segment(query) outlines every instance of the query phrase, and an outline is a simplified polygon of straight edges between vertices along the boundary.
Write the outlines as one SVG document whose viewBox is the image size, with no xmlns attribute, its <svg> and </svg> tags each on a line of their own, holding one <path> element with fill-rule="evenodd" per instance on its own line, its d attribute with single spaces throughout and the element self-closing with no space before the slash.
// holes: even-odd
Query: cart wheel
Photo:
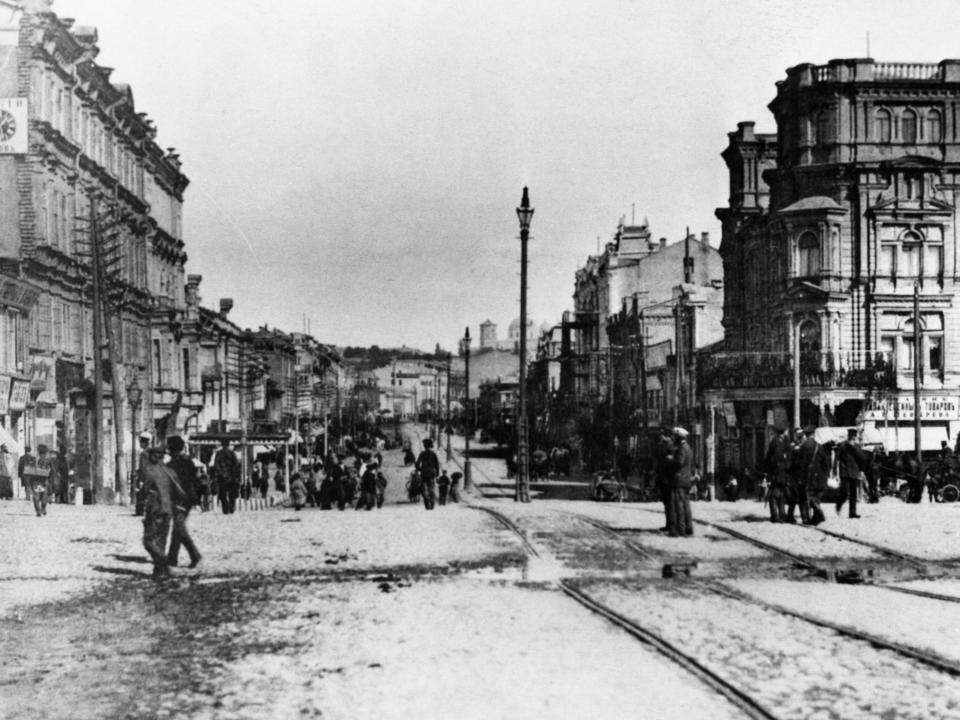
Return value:
<svg viewBox="0 0 960 720">
<path fill-rule="evenodd" d="M 897 492 L 897 496 L 904 502 L 909 502 L 910 500 L 911 491 L 909 485 L 903 485 Z"/>
<path fill-rule="evenodd" d="M 960 489 L 955 485 L 950 484 L 943 486 L 940 490 L 940 497 L 942 502 L 956 502 L 960 497 Z"/>
</svg>

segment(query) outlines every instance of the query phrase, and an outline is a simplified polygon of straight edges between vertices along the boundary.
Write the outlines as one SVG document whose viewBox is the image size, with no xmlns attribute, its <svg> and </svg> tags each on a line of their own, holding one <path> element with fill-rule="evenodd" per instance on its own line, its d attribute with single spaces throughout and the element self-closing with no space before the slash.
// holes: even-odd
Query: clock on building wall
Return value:
<svg viewBox="0 0 960 720">
<path fill-rule="evenodd" d="M 28 150 L 28 115 L 27 110 L 28 104 L 26 98 L 0 98 L 0 154 L 25 154 Z"/>
</svg>

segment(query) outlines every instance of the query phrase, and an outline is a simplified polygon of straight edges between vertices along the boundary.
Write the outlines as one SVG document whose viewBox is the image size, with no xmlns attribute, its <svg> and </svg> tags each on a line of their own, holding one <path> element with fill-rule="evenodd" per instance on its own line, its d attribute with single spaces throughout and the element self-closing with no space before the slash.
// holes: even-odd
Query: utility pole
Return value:
<svg viewBox="0 0 960 720">
<path fill-rule="evenodd" d="M 103 488 L 102 468 L 103 446 L 103 352 L 102 277 L 99 230 L 95 195 L 90 195 L 89 215 L 92 270 L 92 322 L 93 336 L 94 394 L 93 440 L 91 451 L 91 502 L 95 504 Z"/>
<path fill-rule="evenodd" d="M 445 420 L 447 433 L 446 454 L 446 459 L 449 463 L 452 459 L 451 444 L 450 404 L 451 398 L 451 390 L 450 385 L 452 356 L 449 351 L 447 355 L 446 380 L 446 397 Z"/>
<path fill-rule="evenodd" d="M 920 387 L 922 379 L 922 370 L 921 366 L 922 354 L 921 349 L 922 335 L 920 321 L 920 295 L 919 280 L 914 284 L 913 311 L 914 338 L 913 359 L 914 371 L 913 375 L 914 385 L 914 417 L 915 451 L 918 472 L 922 478 L 923 474 L 921 437 L 921 420 Z M 922 498 L 922 488 L 921 495 L 915 501 L 919 502 Z"/>
<path fill-rule="evenodd" d="M 516 210 L 520 225 L 521 255 L 521 294 L 520 298 L 519 395 L 518 440 L 518 458 L 517 479 L 514 500 L 520 502 L 530 502 L 529 491 L 529 453 L 527 427 L 526 351 L 527 331 L 527 250 L 530 223 L 534 210 L 529 203 L 528 189 L 524 186 L 520 208 Z"/>
</svg>

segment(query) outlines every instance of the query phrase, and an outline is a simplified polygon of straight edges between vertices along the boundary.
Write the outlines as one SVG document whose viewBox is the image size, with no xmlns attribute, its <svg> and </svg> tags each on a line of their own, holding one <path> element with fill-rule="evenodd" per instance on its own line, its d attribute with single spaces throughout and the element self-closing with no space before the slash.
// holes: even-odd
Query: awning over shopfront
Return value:
<svg viewBox="0 0 960 720">
<path fill-rule="evenodd" d="M 884 445 L 887 452 L 915 452 L 915 429 L 913 425 L 900 424 L 902 425 L 877 426 L 877 428 L 884 440 Z M 946 441 L 951 447 L 947 426 L 943 424 L 930 424 L 921 426 L 921 451 L 939 451 L 941 447 L 941 441 Z"/>
</svg>

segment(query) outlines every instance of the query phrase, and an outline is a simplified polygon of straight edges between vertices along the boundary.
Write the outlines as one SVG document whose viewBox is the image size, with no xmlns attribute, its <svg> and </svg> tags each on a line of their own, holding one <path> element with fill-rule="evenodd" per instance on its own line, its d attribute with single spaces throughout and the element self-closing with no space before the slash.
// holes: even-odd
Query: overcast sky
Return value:
<svg viewBox="0 0 960 720">
<path fill-rule="evenodd" d="M 475 338 L 482 320 L 497 322 L 502 338 L 519 311 L 519 240 L 515 209 L 527 184 L 535 211 L 531 228 L 528 307 L 533 320 L 555 322 L 571 304 L 574 273 L 625 217 L 648 218 L 654 236 L 679 241 L 687 226 L 719 243 L 720 227 L 713 210 L 727 201 L 726 169 L 719 155 L 739 120 L 756 120 L 758 132 L 775 130 L 767 105 L 789 66 L 868 54 L 880 61 L 929 62 L 960 56 L 960 3 L 950 0 L 913 5 L 895 0 L 686 2 L 675 0 L 380 1 L 269 0 L 55 0 L 53 11 L 99 29 L 100 63 L 115 68 L 112 80 L 131 84 L 137 109 L 155 119 L 160 146 L 177 148 L 191 182 L 184 201 L 188 272 L 202 274 L 201 296 L 209 308 L 223 296 L 235 299 L 231 318 L 242 326 L 301 331 L 307 316 L 313 336 L 333 344 L 454 348 L 467 324 Z"/>
</svg>

